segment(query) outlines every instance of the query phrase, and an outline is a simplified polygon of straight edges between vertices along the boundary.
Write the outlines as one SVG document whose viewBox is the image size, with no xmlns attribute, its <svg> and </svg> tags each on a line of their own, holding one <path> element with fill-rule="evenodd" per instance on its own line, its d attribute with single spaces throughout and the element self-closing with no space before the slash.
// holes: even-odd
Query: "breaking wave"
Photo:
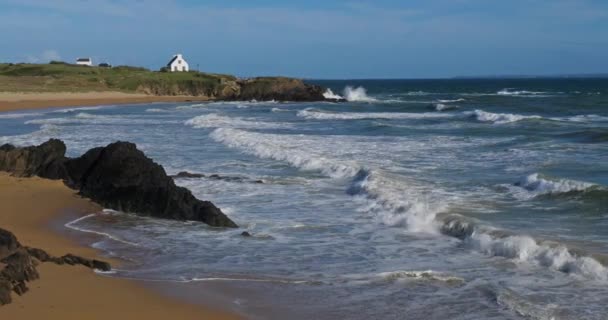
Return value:
<svg viewBox="0 0 608 320">
<path fill-rule="evenodd" d="M 0 113 L 0 119 L 15 119 L 28 117 L 32 117 L 44 115 L 41 113 Z"/>
<path fill-rule="evenodd" d="M 51 124 L 42 124 L 39 130 L 29 133 L 20 135 L 10 136 L 0 136 L 0 145 L 2 144 L 9 143 L 14 145 L 21 146 L 37 145 L 48 140 L 48 138 L 54 136 L 58 135 L 61 130 L 61 127 Z"/>
<path fill-rule="evenodd" d="M 515 122 L 523 120 L 538 119 L 542 119 L 542 117 L 535 115 L 527 116 L 514 114 L 504 113 L 492 113 L 477 109 L 477 110 L 465 112 L 465 114 L 481 122 L 489 122 L 498 124 L 502 124 Z"/>
<path fill-rule="evenodd" d="M 448 114 L 426 113 L 407 113 L 385 112 L 355 113 L 357 112 L 326 112 L 309 108 L 304 110 L 299 111 L 297 115 L 302 118 L 320 120 L 350 120 L 373 119 L 418 119 L 441 118 L 448 118 L 454 116 Z"/>
<path fill-rule="evenodd" d="M 344 96 L 347 101 L 356 102 L 377 102 L 378 100 L 374 98 L 368 96 L 367 93 L 366 89 L 363 87 L 359 87 L 355 88 L 350 86 L 347 86 L 344 90 L 343 95 L 344 93 Z"/>
<path fill-rule="evenodd" d="M 328 88 L 324 94 L 323 93 L 324 98 L 329 99 L 340 100 L 344 99 L 343 97 L 337 94 L 335 94 L 332 90 Z"/>
<path fill-rule="evenodd" d="M 444 100 L 438 100 L 436 101 L 443 104 L 448 103 L 462 102 L 467 100 L 463 98 L 458 98 L 460 99 Z"/>
<path fill-rule="evenodd" d="M 434 109 L 437 111 L 446 111 L 455 110 L 459 108 L 459 106 L 455 105 L 451 105 L 440 103 L 434 105 Z"/>
<path fill-rule="evenodd" d="M 482 233 L 475 231 L 472 235 L 465 240 L 466 244 L 479 251 L 491 256 L 497 256 L 506 258 L 520 262 L 531 263 L 569 274 L 575 274 L 599 280 L 608 280 L 608 269 L 598 261 L 590 257 L 577 255 L 564 245 L 558 244 L 540 243 L 532 237 L 516 235 L 506 236 L 493 236 L 488 233 Z"/>
<path fill-rule="evenodd" d="M 586 192 L 584 191 L 600 190 L 601 186 L 591 183 L 573 180 L 548 177 L 537 173 L 533 173 L 523 178 L 512 186 L 517 187 L 515 188 L 508 187 L 517 198 L 522 199 L 530 199 L 542 195 L 551 195 Z"/>
<path fill-rule="evenodd" d="M 500 96 L 512 96 L 533 97 L 546 97 L 557 94 L 561 94 L 562 93 L 553 92 L 533 91 L 521 90 L 517 90 L 510 88 L 506 88 L 497 92 L 496 94 Z"/>
<path fill-rule="evenodd" d="M 291 111 L 291 110 L 279 108 L 274 107 L 274 108 L 271 109 L 271 112 L 287 112 Z"/>
<path fill-rule="evenodd" d="M 342 99 L 352 102 L 377 102 L 378 100 L 367 95 L 367 90 L 363 87 L 357 87 L 347 86 L 343 91 L 343 97 L 335 93 L 330 89 L 327 89 L 323 96 L 327 99 L 343 100 Z"/>
<path fill-rule="evenodd" d="M 152 108 L 150 109 L 146 109 L 146 112 L 157 113 L 166 113 L 170 112 L 169 110 L 156 108 Z"/>
<path fill-rule="evenodd" d="M 366 168 L 353 161 L 342 161 L 326 157 L 324 153 L 308 146 L 308 142 L 318 146 L 318 141 L 303 141 L 299 135 L 297 140 L 285 135 L 264 134 L 232 129 L 220 128 L 210 133 L 213 139 L 226 145 L 257 156 L 286 162 L 299 169 L 318 171 L 330 177 L 351 180 L 347 190 L 348 194 L 362 201 L 362 209 L 372 214 L 383 223 L 390 226 L 402 226 L 410 231 L 437 234 L 441 233 L 463 240 L 466 245 L 472 249 L 490 256 L 498 256 L 517 261 L 533 264 L 569 274 L 577 274 L 588 278 L 608 280 L 608 269 L 592 257 L 577 255 L 563 245 L 542 243 L 529 236 L 511 235 L 496 229 L 482 226 L 474 221 L 458 215 L 442 216 L 448 207 L 442 198 L 435 197 L 440 193 L 421 193 L 413 186 L 408 186 L 408 182 L 377 169 Z M 407 276 L 407 274 L 389 276 Z"/>
<path fill-rule="evenodd" d="M 287 128 L 291 127 L 291 124 L 285 123 L 277 123 L 257 121 L 255 118 L 250 118 L 228 117 L 213 113 L 211 114 L 203 115 L 195 117 L 186 121 L 185 124 L 196 128 L 236 128 L 259 129 L 268 129 Z"/>
<path fill-rule="evenodd" d="M 293 166 L 302 170 L 319 172 L 331 178 L 352 180 L 346 193 L 360 198 L 365 211 L 370 212 L 385 224 L 393 226 L 405 226 L 408 230 L 419 232 L 438 233 L 438 228 L 434 223 L 436 214 L 445 208 L 441 201 L 430 196 L 421 194 L 414 188 L 409 188 L 403 183 L 396 180 L 380 170 L 370 170 L 353 161 L 343 161 L 326 157 L 323 152 L 319 152 L 312 147 L 305 148 L 303 139 L 292 139 L 286 135 L 264 134 L 232 129 L 220 128 L 210 133 L 213 139 L 228 146 L 262 158 L 272 159 L 286 162 Z"/>
</svg>

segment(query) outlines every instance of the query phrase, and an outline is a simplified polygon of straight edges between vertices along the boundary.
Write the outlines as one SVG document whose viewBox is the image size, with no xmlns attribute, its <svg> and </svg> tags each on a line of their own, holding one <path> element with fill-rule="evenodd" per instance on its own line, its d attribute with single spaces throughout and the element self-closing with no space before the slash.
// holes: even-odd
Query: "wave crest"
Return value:
<svg viewBox="0 0 608 320">
<path fill-rule="evenodd" d="M 228 117 L 212 113 L 195 117 L 186 121 L 185 124 L 196 128 L 237 128 L 260 129 L 267 129 L 288 128 L 292 126 L 287 123 L 277 123 L 257 121 L 255 118 L 250 118 Z"/>
<path fill-rule="evenodd" d="M 465 112 L 465 114 L 470 116 L 481 122 L 489 122 L 498 124 L 502 124 L 515 122 L 523 120 L 538 119 L 542 119 L 542 117 L 535 115 L 527 116 L 514 114 L 504 113 L 492 113 L 477 109 L 477 110 Z"/>
</svg>

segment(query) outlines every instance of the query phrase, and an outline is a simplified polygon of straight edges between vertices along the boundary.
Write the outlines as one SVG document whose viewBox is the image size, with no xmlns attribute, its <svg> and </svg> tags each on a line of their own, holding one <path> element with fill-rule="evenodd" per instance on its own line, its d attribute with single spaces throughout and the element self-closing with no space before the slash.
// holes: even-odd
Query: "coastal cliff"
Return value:
<svg viewBox="0 0 608 320">
<path fill-rule="evenodd" d="M 104 147 L 94 148 L 77 158 L 66 158 L 66 145 L 58 139 L 52 139 L 38 146 L 18 148 L 8 144 L 0 147 L 0 171 L 5 171 L 19 177 L 28 177 L 37 176 L 48 179 L 61 180 L 69 187 L 78 191 L 81 195 L 94 201 L 107 208 L 141 215 L 167 219 L 200 221 L 214 227 L 227 227 L 234 228 L 239 227 L 211 202 L 198 200 L 185 188 L 176 186 L 172 178 L 167 175 L 163 167 L 157 164 L 147 157 L 134 144 L 126 142 L 117 142 Z"/>
<path fill-rule="evenodd" d="M 188 96 L 213 100 L 253 100 L 264 101 L 268 100 L 285 101 L 323 101 L 327 100 L 324 96 L 325 88 L 307 83 L 299 79 L 280 77 L 262 77 L 246 79 L 242 79 L 229 75 L 206 73 L 194 71 L 186 72 L 158 72 L 136 67 L 122 66 L 111 68 L 88 67 L 56 62 L 49 64 L 0 64 L 0 91 L 9 92 L 91 92 L 118 91 L 128 93 L 141 93 L 153 96 Z"/>
</svg>

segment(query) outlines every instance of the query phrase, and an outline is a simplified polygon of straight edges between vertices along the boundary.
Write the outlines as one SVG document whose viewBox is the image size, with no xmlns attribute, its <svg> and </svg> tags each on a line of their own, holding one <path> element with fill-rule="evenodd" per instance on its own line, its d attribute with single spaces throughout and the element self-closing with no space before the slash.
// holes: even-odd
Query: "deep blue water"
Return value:
<svg viewBox="0 0 608 320">
<path fill-rule="evenodd" d="M 238 230 L 217 230 L 198 223 L 155 220 L 110 211 L 75 222 L 69 227 L 112 235 L 93 245 L 134 262 L 114 276 L 169 281 L 193 281 L 221 283 L 232 290 L 231 307 L 261 319 L 452 319 L 607 319 L 608 285 L 608 161 L 608 79 L 582 79 L 470 80 L 314 81 L 349 99 L 347 103 L 295 103 L 261 102 L 137 105 L 0 114 L 0 143 L 35 144 L 55 136 L 66 141 L 69 154 L 76 157 L 87 149 L 119 140 L 133 141 L 170 173 L 185 171 L 244 178 L 239 181 L 204 179 L 182 179 L 177 181 L 201 198 L 212 200 L 242 227 Z M 243 228 L 254 235 L 251 239 L 240 237 Z"/>
</svg>

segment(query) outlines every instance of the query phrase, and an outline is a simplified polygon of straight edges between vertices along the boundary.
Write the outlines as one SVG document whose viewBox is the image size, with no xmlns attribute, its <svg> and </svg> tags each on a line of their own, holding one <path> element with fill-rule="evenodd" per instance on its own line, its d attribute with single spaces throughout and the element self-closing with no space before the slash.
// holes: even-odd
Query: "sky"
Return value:
<svg viewBox="0 0 608 320">
<path fill-rule="evenodd" d="M 0 0 L 0 61 L 42 63 L 51 60 L 73 61 L 78 57 L 92 57 L 95 62 L 108 62 L 114 65 L 136 65 L 158 70 L 176 53 L 182 53 L 194 68 L 209 72 L 234 74 L 239 76 L 278 75 L 323 79 L 388 78 L 432 78 L 489 75 L 532 75 L 608 73 L 608 0 L 393 0 L 355 1 L 224 0 Z"/>
</svg>

